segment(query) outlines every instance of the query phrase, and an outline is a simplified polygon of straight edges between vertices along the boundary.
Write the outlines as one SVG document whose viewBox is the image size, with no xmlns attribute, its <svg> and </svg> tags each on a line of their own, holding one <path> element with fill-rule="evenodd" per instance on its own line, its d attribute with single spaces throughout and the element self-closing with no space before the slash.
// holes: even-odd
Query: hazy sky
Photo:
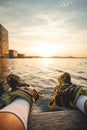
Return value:
<svg viewBox="0 0 87 130">
<path fill-rule="evenodd" d="M 1 24 L 8 30 L 9 34 L 9 48 L 12 49 L 16 50 L 27 55 L 41 55 L 46 56 L 52 55 L 71 56 L 87 56 L 87 0 L 0 0 L 0 24 Z"/>
</svg>

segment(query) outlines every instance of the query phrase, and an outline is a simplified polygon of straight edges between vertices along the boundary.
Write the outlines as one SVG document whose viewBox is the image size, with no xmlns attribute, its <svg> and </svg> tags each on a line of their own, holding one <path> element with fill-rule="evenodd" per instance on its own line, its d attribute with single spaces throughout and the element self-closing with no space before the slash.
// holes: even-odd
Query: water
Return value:
<svg viewBox="0 0 87 130">
<path fill-rule="evenodd" d="M 25 58 L 23 59 L 0 59 L 0 81 L 5 80 L 7 75 L 11 73 L 13 73 L 20 76 L 22 78 L 28 83 L 29 83 L 35 87 L 36 89 L 41 91 L 44 92 L 45 96 L 44 99 L 42 99 L 38 100 L 33 111 L 34 112 L 49 111 L 48 105 L 48 101 L 53 92 L 53 90 L 57 82 L 57 80 L 58 76 L 64 72 L 68 72 L 71 74 L 72 78 L 72 82 L 73 82 L 80 85 L 87 87 L 87 59 L 78 58 L 28 58 L 30 59 Z"/>
</svg>

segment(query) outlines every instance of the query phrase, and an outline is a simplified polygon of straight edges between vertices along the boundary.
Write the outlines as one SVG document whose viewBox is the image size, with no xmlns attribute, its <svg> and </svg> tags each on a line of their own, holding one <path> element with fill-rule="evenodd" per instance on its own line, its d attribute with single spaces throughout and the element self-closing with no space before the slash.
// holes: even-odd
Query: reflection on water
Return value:
<svg viewBox="0 0 87 130">
<path fill-rule="evenodd" d="M 52 62 L 53 61 L 49 59 L 51 58 L 44 58 L 42 61 L 42 63 L 45 68 L 49 67 Z"/>
<path fill-rule="evenodd" d="M 0 58 L 0 82 L 5 80 L 7 75 L 8 75 L 10 71 L 9 68 L 9 59 L 7 58 Z"/>
</svg>

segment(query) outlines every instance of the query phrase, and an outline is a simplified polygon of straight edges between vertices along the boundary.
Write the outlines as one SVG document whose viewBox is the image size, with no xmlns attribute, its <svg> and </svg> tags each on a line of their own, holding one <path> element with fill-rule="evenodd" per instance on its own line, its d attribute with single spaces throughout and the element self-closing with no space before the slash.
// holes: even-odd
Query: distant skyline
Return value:
<svg viewBox="0 0 87 130">
<path fill-rule="evenodd" d="M 43 56 L 66 56 L 83 57 L 87 57 L 87 0 L 0 0 L 0 24 L 1 24 L 8 30 L 9 38 L 9 49 L 13 49 L 18 51 L 19 53 L 23 53 L 30 56 L 32 55 Z"/>
</svg>

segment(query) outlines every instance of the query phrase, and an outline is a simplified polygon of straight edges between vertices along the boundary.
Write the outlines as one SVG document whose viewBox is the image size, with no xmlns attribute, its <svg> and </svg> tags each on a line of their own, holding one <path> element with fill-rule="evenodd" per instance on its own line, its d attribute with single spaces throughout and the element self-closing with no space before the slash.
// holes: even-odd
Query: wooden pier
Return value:
<svg viewBox="0 0 87 130">
<path fill-rule="evenodd" d="M 59 111 L 47 112 L 35 113 L 31 113 L 29 118 L 28 125 L 28 130 L 87 130 L 87 116 L 80 112 L 76 110 L 67 110 L 63 111 Z"/>
</svg>

